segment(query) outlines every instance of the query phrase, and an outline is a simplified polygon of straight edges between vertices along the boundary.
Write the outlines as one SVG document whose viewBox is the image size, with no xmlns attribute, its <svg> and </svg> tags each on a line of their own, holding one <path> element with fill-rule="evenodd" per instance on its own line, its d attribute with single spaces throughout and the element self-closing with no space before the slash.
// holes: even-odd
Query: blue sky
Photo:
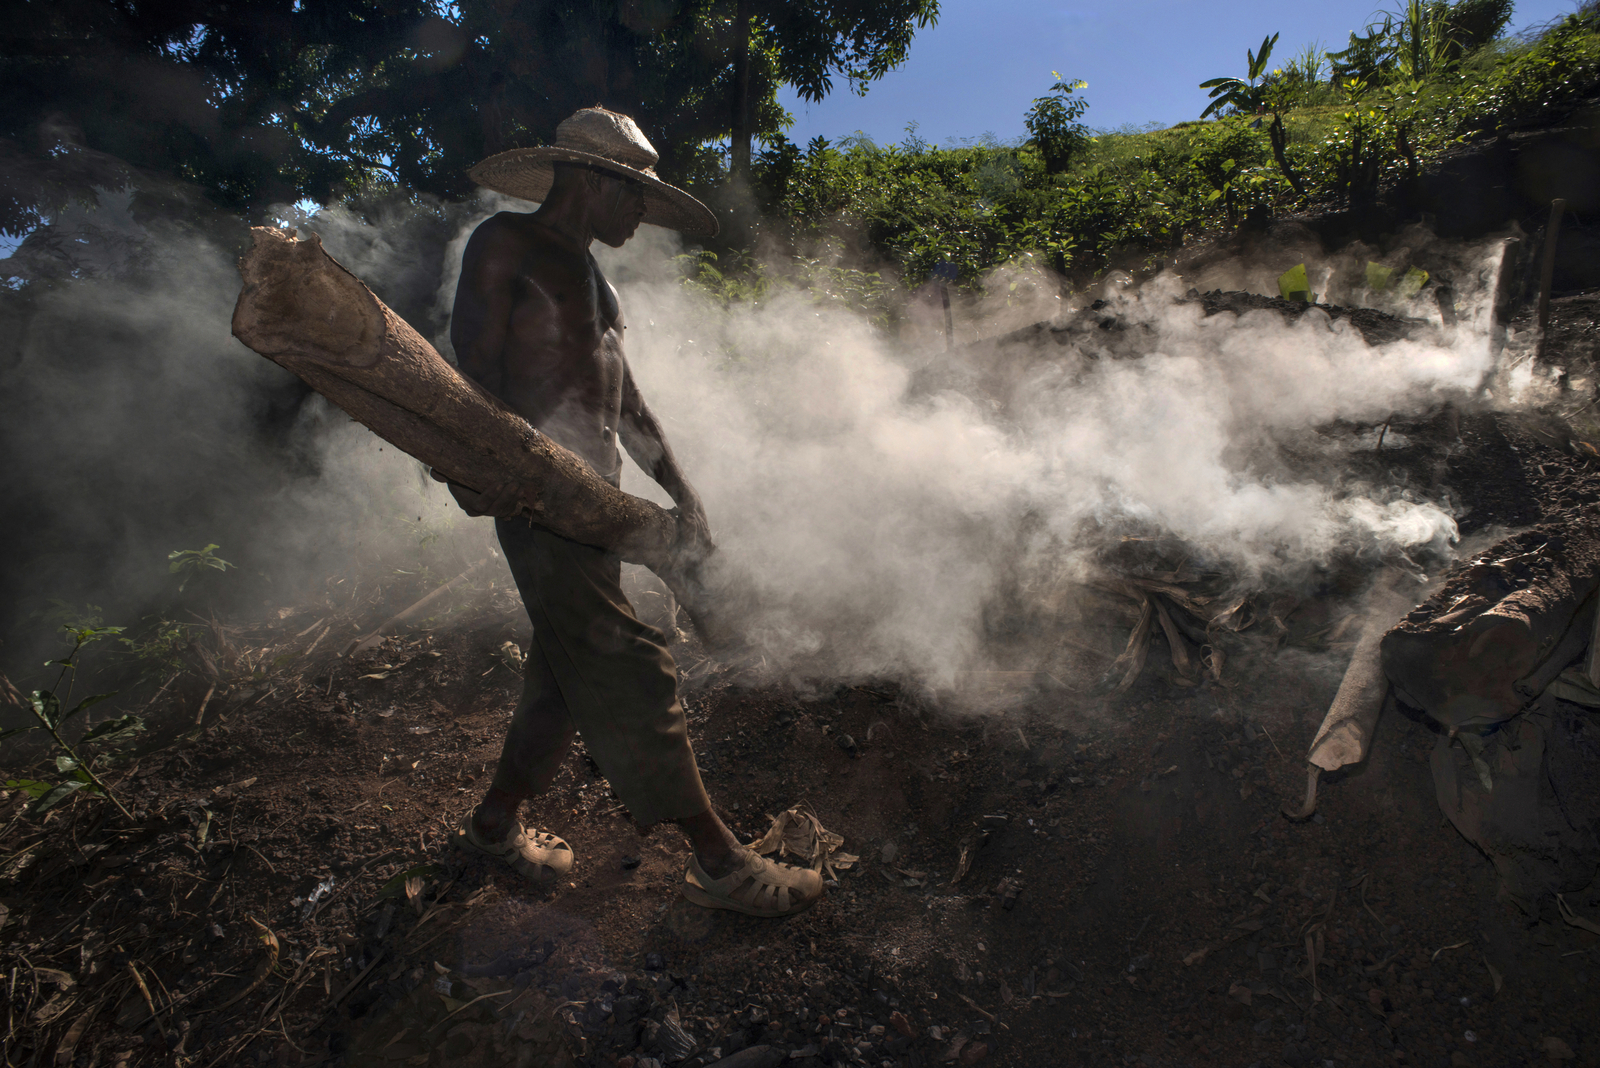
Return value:
<svg viewBox="0 0 1600 1068">
<path fill-rule="evenodd" d="M 781 99 L 797 122 L 787 135 L 801 146 L 818 134 L 834 140 L 860 130 L 881 143 L 900 142 L 909 121 L 919 123 L 918 136 L 935 144 L 992 133 L 1003 140 L 1024 136 L 1023 116 L 1033 100 L 1047 92 L 1053 71 L 1087 81 L 1090 108 L 1082 120 L 1096 129 L 1159 121 L 1163 126 L 1198 117 L 1208 98 L 1197 84 L 1212 77 L 1244 74 L 1245 53 L 1272 32 L 1282 33 L 1273 58 L 1287 60 L 1313 40 L 1334 51 L 1345 47 L 1350 31 L 1361 29 L 1380 6 L 1399 8 L 1399 0 L 1332 0 L 1293 4 L 1264 0 L 1235 0 L 1222 4 L 1177 0 L 1123 0 L 1097 4 L 1043 0 L 943 0 L 938 26 L 918 32 L 906 63 L 873 85 L 865 97 L 857 97 L 841 82 L 824 102 L 809 105 L 789 93 Z M 1577 0 L 1518 0 L 1511 26 L 1514 30 L 1547 22 L 1577 10 Z"/>
</svg>

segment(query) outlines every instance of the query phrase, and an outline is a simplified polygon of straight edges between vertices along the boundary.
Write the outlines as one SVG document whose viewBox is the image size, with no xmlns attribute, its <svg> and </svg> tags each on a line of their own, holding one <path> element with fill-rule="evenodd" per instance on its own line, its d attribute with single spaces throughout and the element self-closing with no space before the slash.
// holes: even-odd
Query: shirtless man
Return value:
<svg viewBox="0 0 1600 1068">
<path fill-rule="evenodd" d="M 628 117 L 597 108 L 581 110 L 558 126 L 556 146 L 505 152 L 474 167 L 472 176 L 480 185 L 542 204 L 533 214 L 502 212 L 479 225 L 465 249 L 450 331 L 461 370 L 616 485 L 622 472 L 618 444 L 671 495 L 688 536 L 710 543 L 706 514 L 630 375 L 623 351 L 624 322 L 616 295 L 588 250 L 593 240 L 620 248 L 644 220 L 691 233 L 715 234 L 716 219 L 700 202 L 654 177 L 655 152 Z M 479 494 L 452 484 L 453 494 L 469 514 L 494 516 L 500 542 L 534 626 L 534 641 L 526 663 L 524 693 L 512 720 L 492 786 L 456 833 L 462 848 L 503 860 L 533 880 L 552 882 L 571 869 L 573 852 L 559 837 L 525 829 L 516 816 L 522 801 L 547 789 L 577 732 L 640 827 L 673 820 L 685 833 L 693 850 L 682 890 L 692 902 L 762 916 L 786 916 L 814 904 L 823 891 L 819 874 L 771 862 L 741 846 L 713 809 L 702 784 L 676 693 L 676 672 L 662 633 L 638 621 L 619 586 L 621 560 L 606 552 L 559 537 L 518 517 L 518 489 L 513 483 Z"/>
</svg>

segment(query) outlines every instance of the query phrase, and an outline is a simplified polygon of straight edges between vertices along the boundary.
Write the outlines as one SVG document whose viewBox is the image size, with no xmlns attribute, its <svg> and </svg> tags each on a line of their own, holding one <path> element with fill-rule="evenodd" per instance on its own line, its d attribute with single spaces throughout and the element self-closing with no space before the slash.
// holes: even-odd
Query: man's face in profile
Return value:
<svg viewBox="0 0 1600 1068">
<path fill-rule="evenodd" d="M 620 247 L 634 235 L 645 212 L 644 191 L 643 184 L 633 179 L 605 173 L 591 172 L 596 182 L 595 191 L 599 209 L 596 213 L 594 224 L 596 238 L 612 248 Z"/>
</svg>

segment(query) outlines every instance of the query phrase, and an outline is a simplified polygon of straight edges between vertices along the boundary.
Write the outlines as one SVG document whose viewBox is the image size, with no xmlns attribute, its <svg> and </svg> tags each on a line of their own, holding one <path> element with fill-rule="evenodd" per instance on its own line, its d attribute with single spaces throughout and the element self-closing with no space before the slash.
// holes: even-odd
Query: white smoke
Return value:
<svg viewBox="0 0 1600 1068">
<path fill-rule="evenodd" d="M 1144 334 L 1142 359 L 1112 359 L 1058 349 L 1014 374 L 1002 403 L 949 391 L 911 396 L 916 370 L 939 354 L 893 340 L 847 308 L 781 289 L 771 300 L 723 308 L 683 286 L 677 236 L 647 227 L 625 249 L 594 252 L 621 295 L 631 368 L 708 510 L 721 549 L 754 577 L 760 597 L 743 630 L 777 670 L 846 677 L 885 673 L 936 684 L 989 663 L 985 613 L 1020 564 L 1049 557 L 1058 577 L 1071 577 L 1117 531 L 1159 532 L 1188 543 L 1199 558 L 1248 578 L 1326 561 L 1340 551 L 1437 545 L 1455 534 L 1448 505 L 1339 482 L 1342 443 L 1313 429 L 1339 420 L 1373 424 L 1476 388 L 1492 362 L 1481 322 L 1482 293 L 1462 285 L 1468 320 L 1453 337 L 1368 346 L 1351 326 L 1314 309 L 1292 323 L 1271 312 L 1204 317 L 1198 305 L 1177 303 L 1179 282 L 1113 295 L 1114 311 Z M 125 531 L 107 573 L 217 538 L 218 512 L 184 504 L 244 471 L 252 518 L 253 565 L 274 574 L 284 597 L 331 560 L 330 545 L 355 562 L 407 538 L 436 538 L 460 560 L 477 560 L 490 536 L 488 521 L 466 519 L 414 463 L 318 401 L 306 409 L 287 446 L 317 450 L 317 477 L 283 479 L 247 431 L 261 383 L 282 374 L 226 335 L 238 277 L 216 243 L 194 234 L 145 235 L 158 269 L 132 281 L 71 282 L 43 296 L 14 381 L 55 420 L 32 436 L 31 457 L 67 450 L 18 483 L 33 494 L 64 470 L 92 471 L 94 492 L 62 495 L 67 525 L 91 531 L 109 515 Z M 467 234 L 493 210 L 528 208 L 486 197 L 470 205 L 443 205 L 419 242 L 414 219 L 373 223 L 332 211 L 305 222 L 356 272 L 404 293 L 429 321 L 415 323 L 446 350 L 449 307 Z M 1285 437 L 1309 442 L 1329 454 L 1325 475 L 1290 474 L 1270 456 Z M 664 494 L 630 465 L 624 488 L 667 504 Z M 92 375 L 55 363 L 88 345 L 97 352 Z M 54 582 L 69 572 L 71 544 L 46 572 Z"/>
<path fill-rule="evenodd" d="M 1490 365 L 1487 342 L 1468 329 L 1449 343 L 1402 341 L 1371 348 L 1350 324 L 1314 309 L 1292 323 L 1272 311 L 1204 317 L 1198 304 L 1179 305 L 1174 285 L 1159 283 L 1117 300 L 1123 320 L 1148 328 L 1148 352 L 1141 360 L 1094 360 L 1075 354 L 1045 356 L 1017 382 L 1005 412 L 951 391 L 916 402 L 906 397 L 912 371 L 928 354 L 903 350 L 849 311 L 793 291 L 757 306 L 715 308 L 686 294 L 670 267 L 671 239 L 657 232 L 636 248 L 596 253 L 603 267 L 620 278 L 630 364 L 707 506 L 720 547 L 757 577 L 761 607 L 748 628 L 772 663 L 841 674 L 897 673 L 938 684 L 962 670 L 984 667 L 983 612 L 1018 557 L 1053 547 L 1071 560 L 1099 548 L 1106 530 L 1154 529 L 1183 540 L 1212 564 L 1250 577 L 1298 564 L 1325 562 L 1341 548 L 1439 546 L 1455 536 L 1454 519 L 1438 503 L 1350 492 L 1333 481 L 1291 480 L 1254 470 L 1248 458 L 1276 435 L 1303 434 L 1333 421 L 1377 422 L 1474 389 Z M 625 487 L 664 502 L 640 475 Z"/>
</svg>

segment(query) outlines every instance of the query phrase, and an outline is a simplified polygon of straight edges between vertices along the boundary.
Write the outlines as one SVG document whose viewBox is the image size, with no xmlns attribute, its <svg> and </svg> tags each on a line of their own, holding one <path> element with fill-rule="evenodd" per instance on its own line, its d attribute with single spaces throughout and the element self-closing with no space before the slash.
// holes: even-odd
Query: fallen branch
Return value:
<svg viewBox="0 0 1600 1068">
<path fill-rule="evenodd" d="M 492 557 L 486 556 L 473 564 L 460 574 L 429 593 L 385 621 L 373 631 L 352 641 L 340 655 L 346 657 L 363 651 L 378 643 L 384 635 L 390 633 L 403 623 L 487 564 Z"/>
<path fill-rule="evenodd" d="M 1112 701 L 1121 697 L 1136 681 L 1143 669 L 1147 656 L 1155 611 L 1152 599 L 1146 595 L 1142 599 L 1138 621 L 1122 654 L 1117 657 L 1108 670 L 1107 677 L 1112 677 L 1120 670 L 1123 676 L 1108 695 L 1107 700 Z"/>
<path fill-rule="evenodd" d="M 257 967 L 256 973 L 251 982 L 242 990 L 214 1010 L 219 1013 L 229 1008 L 258 989 L 266 980 L 277 963 L 279 954 L 279 943 L 275 933 L 252 917 L 246 916 L 247 921 L 257 929 L 259 936 L 267 950 L 267 956 Z"/>
<path fill-rule="evenodd" d="M 1308 763 L 1324 771 L 1333 771 L 1366 760 L 1379 715 L 1390 686 L 1382 661 L 1382 645 L 1387 631 L 1417 602 L 1415 596 L 1409 595 L 1409 576 L 1392 569 L 1378 579 L 1364 610 L 1365 618 L 1355 650 L 1334 699 L 1308 751 Z"/>
</svg>

